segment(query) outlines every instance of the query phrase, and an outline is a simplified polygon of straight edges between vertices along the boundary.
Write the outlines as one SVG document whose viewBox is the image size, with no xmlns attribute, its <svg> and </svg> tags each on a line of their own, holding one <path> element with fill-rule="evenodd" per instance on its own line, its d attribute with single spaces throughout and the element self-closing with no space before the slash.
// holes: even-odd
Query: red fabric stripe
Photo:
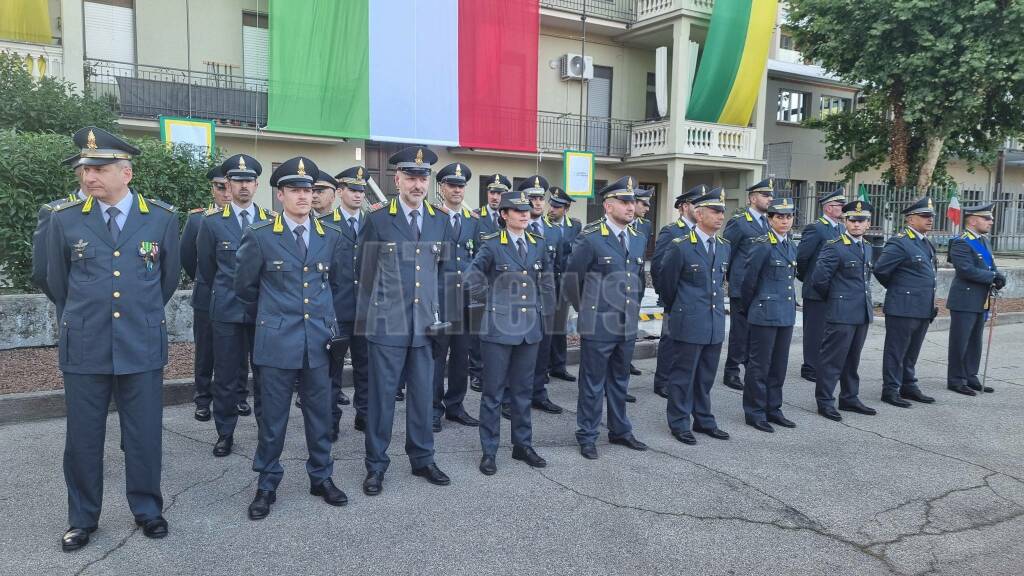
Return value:
<svg viewBox="0 0 1024 576">
<path fill-rule="evenodd" d="M 460 145 L 466 147 L 536 152 L 539 9 L 539 0 L 459 0 L 459 99 Z"/>
</svg>

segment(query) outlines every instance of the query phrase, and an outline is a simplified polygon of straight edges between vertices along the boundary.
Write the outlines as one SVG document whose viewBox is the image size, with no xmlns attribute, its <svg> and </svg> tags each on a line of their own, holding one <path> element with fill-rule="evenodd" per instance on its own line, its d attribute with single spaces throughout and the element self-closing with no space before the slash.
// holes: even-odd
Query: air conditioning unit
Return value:
<svg viewBox="0 0 1024 576">
<path fill-rule="evenodd" d="M 588 80 L 593 79 L 594 75 L 593 57 L 569 53 L 561 56 L 560 61 L 560 72 L 562 80 Z"/>
</svg>

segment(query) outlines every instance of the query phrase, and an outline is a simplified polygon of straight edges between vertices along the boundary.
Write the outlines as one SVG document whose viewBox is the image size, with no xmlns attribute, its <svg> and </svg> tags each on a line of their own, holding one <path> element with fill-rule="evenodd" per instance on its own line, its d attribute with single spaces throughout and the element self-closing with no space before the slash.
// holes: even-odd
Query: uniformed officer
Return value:
<svg viewBox="0 0 1024 576">
<path fill-rule="evenodd" d="M 500 220 L 498 207 L 502 193 L 506 192 L 511 190 L 512 183 L 509 178 L 499 173 L 486 177 L 487 182 L 486 187 L 487 201 L 485 206 L 473 211 L 480 219 L 477 225 L 478 243 L 483 235 L 492 233 L 501 229 L 503 224 Z M 469 366 L 470 388 L 479 393 L 482 389 L 482 383 L 481 379 L 482 365 L 480 350 L 480 340 L 476 334 L 471 334 L 469 358 Z"/>
<path fill-rule="evenodd" d="M 643 275 L 645 237 L 639 235 L 629 224 L 634 220 L 635 180 L 632 176 L 625 176 L 601 189 L 605 217 L 587 225 L 576 239 L 569 257 L 563 281 L 563 291 L 578 314 L 577 328 L 581 338 L 580 353 L 580 371 L 576 437 L 582 455 L 588 459 L 596 459 L 598 455 L 595 445 L 602 414 L 602 403 L 607 397 L 609 441 L 636 450 L 646 450 L 647 446 L 635 438 L 626 410 L 625 399 L 629 378 L 629 368 L 635 345 L 641 300 L 645 283 Z"/>
<path fill-rule="evenodd" d="M 441 317 L 452 324 L 448 333 L 438 336 L 438 344 L 435 350 L 433 385 L 433 432 L 441 431 L 441 418 L 471 427 L 477 426 L 480 421 L 468 414 L 463 404 L 468 386 L 469 351 L 471 336 L 469 329 L 469 300 L 467 296 L 464 276 L 469 269 L 479 241 L 478 226 L 481 218 L 463 206 L 466 184 L 473 174 L 469 167 L 461 163 L 452 163 L 439 170 L 436 176 L 442 203 L 434 207 L 447 218 L 452 229 L 453 255 L 445 261 L 443 271 L 445 286 L 445 300 L 441 302 Z M 447 375 L 447 391 L 445 385 Z"/>
<path fill-rule="evenodd" d="M 173 295 L 180 275 L 177 217 L 172 206 L 143 197 L 128 187 L 133 177 L 132 159 L 140 150 L 98 127 L 86 127 L 74 134 L 74 143 L 81 148 L 82 183 L 86 198 L 64 203 L 52 213 L 47 226 L 47 285 L 61 315 L 59 319 L 59 354 L 68 416 L 63 470 L 67 484 L 69 528 L 62 537 L 62 550 L 71 551 L 85 546 L 98 523 L 103 495 L 103 460 L 107 413 L 112 394 L 116 400 L 124 449 L 126 485 L 129 508 L 145 536 L 158 539 L 168 535 L 167 523 L 162 516 L 161 473 L 162 376 L 168 355 L 164 307 Z"/>
<path fill-rule="evenodd" d="M 845 232 L 836 239 L 825 242 L 810 280 L 815 291 L 821 294 L 827 304 L 823 336 L 819 349 L 819 360 L 816 366 L 816 398 L 819 415 L 839 422 L 842 418 L 835 406 L 834 392 L 837 382 L 842 386 L 838 404 L 840 410 L 874 416 L 876 411 L 860 402 L 858 367 L 863 346 L 873 315 L 870 283 L 871 279 L 872 246 L 862 237 L 870 225 L 872 206 L 868 201 L 855 200 L 844 205 Z"/>
<path fill-rule="evenodd" d="M 685 235 L 674 239 L 661 260 L 657 290 L 670 313 L 668 333 L 674 359 L 668 385 L 667 421 L 673 437 L 687 445 L 697 444 L 692 431 L 702 432 L 715 439 L 726 440 L 730 435 L 719 428 L 711 411 L 710 392 L 714 382 L 725 332 L 724 283 L 730 260 L 730 245 L 724 237 L 718 234 L 724 224 L 725 192 L 720 188 L 715 188 L 694 200 L 696 224 Z"/>
<path fill-rule="evenodd" d="M 973 397 L 978 392 L 994 392 L 993 388 L 982 384 L 978 377 L 982 350 L 983 327 L 988 318 L 993 294 L 1005 286 L 1006 278 L 996 266 L 987 235 L 991 232 L 993 224 L 993 203 L 964 208 L 964 233 L 950 241 L 948 259 L 954 265 L 955 273 L 946 302 L 951 318 L 948 353 L 947 386 L 950 390 Z"/>
<path fill-rule="evenodd" d="M 929 325 L 939 312 L 935 304 L 937 266 L 934 247 L 926 235 L 931 231 L 934 220 L 934 209 L 930 198 L 924 197 L 903 211 L 907 223 L 904 231 L 888 240 L 874 266 L 874 276 L 887 289 L 884 302 L 885 334 L 882 372 L 883 376 L 882 402 L 909 409 L 911 400 L 924 403 L 934 403 L 934 398 L 924 395 L 917 384 L 916 365 Z"/>
<path fill-rule="evenodd" d="M 403 380 L 407 386 L 406 421 L 406 451 L 414 474 L 436 485 L 449 485 L 450 479 L 435 464 L 431 422 L 433 383 L 432 337 L 444 328 L 439 319 L 443 287 L 440 278 L 443 260 L 451 249 L 451 227 L 446 218 L 425 201 L 431 167 L 437 160 L 436 154 L 422 146 L 411 146 L 394 153 L 388 161 L 396 166 L 395 183 L 400 195 L 386 206 L 368 215 L 361 247 L 362 272 L 360 282 L 357 328 L 367 335 L 370 385 L 365 444 L 367 475 L 363 484 L 363 492 L 371 496 L 381 493 L 384 474 L 390 462 L 387 452 L 392 433 L 396 389 Z"/>
<path fill-rule="evenodd" d="M 522 181 L 517 190 L 525 193 L 529 203 L 529 214 L 527 229 L 533 236 L 544 239 L 545 257 L 552 273 L 562 258 L 562 227 L 555 224 L 544 216 L 544 201 L 549 185 L 548 181 L 541 175 L 532 175 Z M 555 307 L 554 300 L 544 316 L 541 327 L 542 337 L 535 355 L 536 361 L 533 367 L 533 390 L 531 400 L 533 408 L 552 414 L 561 414 L 564 409 L 550 400 L 546 386 L 549 380 L 548 374 L 553 340 Z"/>
<path fill-rule="evenodd" d="M 801 368 L 801 377 L 813 382 L 816 378 L 815 364 L 824 328 L 827 303 L 822 296 L 814 291 L 811 280 L 816 262 L 822 246 L 828 241 L 837 238 L 845 230 L 842 221 L 842 210 L 846 201 L 844 187 L 839 187 L 832 191 L 822 193 L 817 200 L 822 214 L 815 220 L 804 227 L 800 241 L 797 247 L 797 276 L 802 282 L 801 292 L 802 298 L 803 362 Z"/>
<path fill-rule="evenodd" d="M 673 222 L 662 227 L 658 233 L 652 258 L 650 271 L 653 285 L 657 286 L 661 260 L 666 251 L 671 247 L 674 239 L 686 236 L 695 225 L 695 219 L 693 201 L 705 195 L 709 189 L 706 185 L 699 185 L 675 197 L 674 206 L 678 212 L 678 218 Z M 661 336 L 658 343 L 655 375 L 654 376 L 654 393 L 666 399 L 669 397 L 667 387 L 672 368 L 673 359 L 671 339 L 668 335 L 668 317 L 671 312 L 670 307 L 664 307 Z"/>
<path fill-rule="evenodd" d="M 339 227 L 342 233 L 338 246 L 341 265 L 335 271 L 339 278 L 338 287 L 333 294 L 336 317 L 339 324 L 339 341 L 334 345 L 346 347 L 344 350 L 335 350 L 331 357 L 339 359 L 331 365 L 332 397 L 332 441 L 336 441 L 339 433 L 339 424 L 342 413 L 339 406 L 350 403 L 342 390 L 343 365 L 342 360 L 346 353 L 350 354 L 352 370 L 353 394 L 351 402 L 355 410 L 354 427 L 357 431 L 365 431 L 368 396 L 368 355 L 365 335 L 355 330 L 356 306 L 360 273 L 359 246 L 368 213 L 365 207 L 366 172 L 363 166 L 353 166 L 339 173 L 334 177 L 337 184 L 337 195 L 340 201 L 334 210 L 319 219 Z"/>
<path fill-rule="evenodd" d="M 466 275 L 466 283 L 475 302 L 485 302 L 480 335 L 483 361 L 483 390 L 480 407 L 480 435 L 483 454 L 478 468 L 484 475 L 493 475 L 497 470 L 495 456 L 500 441 L 500 422 L 499 407 L 504 397 L 510 405 L 511 416 L 512 458 L 525 462 L 532 467 L 545 467 L 547 462 L 532 448 L 530 404 L 534 394 L 533 379 L 525 376 L 533 373 L 544 324 L 554 313 L 555 298 L 551 259 L 546 250 L 544 238 L 529 232 L 531 203 L 525 190 L 504 193 L 498 209 L 506 224 L 505 229 L 484 236 L 479 251 Z"/>
<path fill-rule="evenodd" d="M 211 286 L 210 317 L 213 325 L 214 353 L 213 412 L 218 438 L 213 449 L 214 456 L 223 457 L 231 453 L 233 442 L 233 434 L 239 415 L 248 415 L 252 411 L 246 402 L 248 374 L 240 374 L 239 367 L 247 357 L 251 364 L 255 320 L 238 299 L 235 290 L 235 277 L 238 261 L 236 255 L 244 231 L 253 223 L 268 220 L 273 216 L 253 202 L 258 177 L 262 171 L 260 163 L 252 157 L 242 153 L 227 158 L 221 166 L 232 200 L 221 208 L 207 211 L 198 234 L 197 278 Z M 254 365 L 253 372 L 255 377 L 254 396 L 259 419 L 259 394 L 257 370 Z"/>
<path fill-rule="evenodd" d="M 559 251 L 559 259 L 555 264 L 556 295 L 558 302 L 553 322 L 552 339 L 548 370 L 548 376 L 570 382 L 574 382 L 578 379 L 568 372 L 566 360 L 567 346 L 566 334 L 568 315 L 570 305 L 561 292 L 561 280 L 574 240 L 582 229 L 582 221 L 568 216 L 567 211 L 575 199 L 569 196 L 563 188 L 553 185 L 549 190 L 549 208 L 546 218 L 549 223 L 561 227 L 560 236 L 562 245 Z"/>
<path fill-rule="evenodd" d="M 747 362 L 747 349 L 748 331 L 746 318 L 742 311 L 746 308 L 741 301 L 741 288 L 745 270 L 742 264 L 746 261 L 752 239 L 765 235 L 769 228 L 767 221 L 766 211 L 772 200 L 774 192 L 774 182 L 772 178 L 767 178 L 747 188 L 749 207 L 732 217 L 726 224 L 723 235 L 731 244 L 731 259 L 729 267 L 730 328 L 726 362 L 724 369 L 724 384 L 728 387 L 739 390 L 744 389 L 739 374 L 739 366 Z"/>
<path fill-rule="evenodd" d="M 197 421 L 209 421 L 211 417 L 210 405 L 212 400 L 211 386 L 214 365 L 213 356 L 214 343 L 211 323 L 209 318 L 210 286 L 208 282 L 199 280 L 197 272 L 198 251 L 197 244 L 199 229 L 207 210 L 221 208 L 231 200 L 221 168 L 217 165 L 208 170 L 206 177 L 210 182 L 211 203 L 206 207 L 196 208 L 190 211 L 180 238 L 180 253 L 181 265 L 187 276 L 194 281 L 190 304 L 193 310 L 194 372 L 194 391 L 193 398 L 195 405 L 194 416 Z M 240 365 L 240 370 L 248 371 L 247 358 Z"/>
<path fill-rule="evenodd" d="M 258 442 L 252 468 L 259 476 L 256 494 L 248 509 L 249 519 L 258 520 L 268 516 L 284 471 L 280 459 L 284 445 L 293 390 L 298 386 L 308 455 L 305 468 L 310 480 L 310 492 L 334 507 L 345 505 L 348 497 L 332 482 L 333 460 L 331 453 L 331 396 L 329 342 L 339 334 L 332 295 L 337 286 L 341 252 L 338 247 L 341 237 L 341 229 L 311 217 L 312 186 L 319 169 L 311 159 L 299 156 L 280 164 L 271 175 L 270 182 L 282 207 L 282 213 L 246 228 L 242 236 L 234 287 L 241 303 L 256 320 L 253 362 L 259 369 L 259 385 L 262 411 L 259 417 Z"/>
<path fill-rule="evenodd" d="M 650 210 L 654 194 L 654 190 L 650 188 L 641 188 L 636 191 L 635 218 L 632 224 L 639 234 L 646 237 L 645 247 L 650 244 L 651 238 L 654 232 L 653 222 L 645 217 Z M 639 375 L 643 373 L 631 361 L 629 369 L 631 375 Z M 626 398 L 627 402 L 636 402 L 636 398 L 632 395 L 627 393 Z"/>
<path fill-rule="evenodd" d="M 336 195 L 339 182 L 327 172 L 322 170 L 315 177 L 313 185 L 312 217 L 319 219 L 333 213 Z"/>
<path fill-rule="evenodd" d="M 790 236 L 794 218 L 795 205 L 789 197 L 774 198 L 767 211 L 770 230 L 767 234 L 754 240 L 749 251 L 743 283 L 741 300 L 747 308 L 745 312 L 749 324 L 748 363 L 746 367 L 743 406 L 746 423 L 763 432 L 774 432 L 772 423 L 792 429 L 796 425 L 784 416 L 781 408 L 791 340 L 796 317 L 796 301 L 794 282 L 797 265 L 797 251 Z"/>
<path fill-rule="evenodd" d="M 47 251 L 47 227 L 51 213 L 62 204 L 86 198 L 82 188 L 83 167 L 79 162 L 80 154 L 76 154 L 63 160 L 62 164 L 72 166 L 80 186 L 73 192 L 42 205 L 37 214 L 37 224 L 33 234 L 33 241 L 31 279 L 33 285 L 42 290 L 49 300 L 53 302 L 53 297 L 50 293 L 46 279 L 47 264 L 45 258 Z"/>
</svg>

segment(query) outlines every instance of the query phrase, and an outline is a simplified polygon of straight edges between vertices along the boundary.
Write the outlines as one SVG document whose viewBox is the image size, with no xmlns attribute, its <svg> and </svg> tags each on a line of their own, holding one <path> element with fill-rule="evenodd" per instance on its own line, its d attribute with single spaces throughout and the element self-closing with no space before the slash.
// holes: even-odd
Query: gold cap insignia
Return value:
<svg viewBox="0 0 1024 576">
<path fill-rule="evenodd" d="M 788 198 L 783 198 L 782 200 L 781 208 L 787 208 L 790 206 L 789 203 Z"/>
<path fill-rule="evenodd" d="M 929 197 L 927 200 L 927 206 L 929 210 L 933 209 L 933 203 L 931 198 Z"/>
<path fill-rule="evenodd" d="M 95 136 L 92 130 L 89 130 L 87 137 L 87 148 L 92 149 L 97 149 L 97 145 Z"/>
<path fill-rule="evenodd" d="M 415 159 L 415 164 L 419 165 L 423 163 L 423 153 L 422 149 L 418 149 L 417 152 Z"/>
<path fill-rule="evenodd" d="M 461 164 L 457 163 L 454 175 L 457 177 L 461 177 L 463 176 L 461 168 Z"/>
<path fill-rule="evenodd" d="M 726 194 L 724 190 L 724 188 L 720 193 L 720 201 L 724 203 L 726 199 Z"/>
<path fill-rule="evenodd" d="M 769 178 L 768 181 L 768 186 L 769 190 L 773 190 L 774 188 L 774 180 L 773 178 Z"/>
<path fill-rule="evenodd" d="M 627 177 L 627 191 L 632 192 L 633 190 L 633 186 L 631 177 Z"/>
<path fill-rule="evenodd" d="M 706 194 L 706 187 L 705 185 L 701 185 L 700 188 L 700 193 L 702 194 Z"/>
<path fill-rule="evenodd" d="M 301 157 L 298 164 L 297 173 L 300 176 L 306 176 L 306 172 L 303 160 Z"/>
<path fill-rule="evenodd" d="M 494 183 L 496 184 L 500 184 L 500 174 L 496 173 L 494 176 Z"/>
<path fill-rule="evenodd" d="M 856 211 L 862 211 L 862 202 L 860 201 L 859 200 L 856 204 Z"/>
<path fill-rule="evenodd" d="M 520 202 L 526 202 L 527 200 L 525 193 L 525 191 L 520 191 L 520 199 L 519 197 Z"/>
<path fill-rule="evenodd" d="M 364 168 L 360 167 L 357 170 L 356 178 L 361 179 L 363 178 L 363 169 Z"/>
<path fill-rule="evenodd" d="M 244 158 L 244 156 L 239 156 L 238 165 L 238 169 L 241 170 L 247 170 L 247 167 Z"/>
</svg>

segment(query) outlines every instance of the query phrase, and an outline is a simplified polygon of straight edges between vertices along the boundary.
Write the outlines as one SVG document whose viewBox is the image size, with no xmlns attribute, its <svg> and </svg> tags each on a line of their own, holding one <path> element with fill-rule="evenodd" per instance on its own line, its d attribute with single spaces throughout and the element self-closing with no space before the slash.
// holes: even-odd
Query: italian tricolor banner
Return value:
<svg viewBox="0 0 1024 576">
<path fill-rule="evenodd" d="M 535 152 L 536 148 L 539 0 L 270 0 L 268 130 L 373 140 Z"/>
<path fill-rule="evenodd" d="M 715 0 L 707 39 L 693 85 L 686 118 L 693 120 L 742 126 L 748 125 L 760 91 L 761 81 L 766 64 L 769 46 L 777 15 L 777 0 Z"/>
</svg>

